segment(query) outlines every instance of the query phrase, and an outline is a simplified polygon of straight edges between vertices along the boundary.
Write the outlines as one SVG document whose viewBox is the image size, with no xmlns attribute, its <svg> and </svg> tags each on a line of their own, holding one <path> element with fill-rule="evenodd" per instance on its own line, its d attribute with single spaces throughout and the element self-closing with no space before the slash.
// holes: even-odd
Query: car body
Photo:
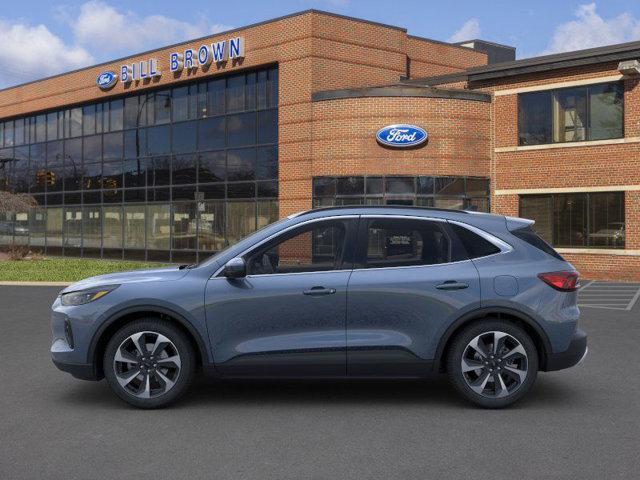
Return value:
<svg viewBox="0 0 640 480">
<path fill-rule="evenodd" d="M 110 274 L 86 279 L 63 290 L 52 306 L 52 355 L 55 365 L 79 378 L 97 380 L 105 376 L 119 396 L 139 407 L 162 406 L 175 398 L 164 390 L 173 390 L 188 366 L 187 378 L 196 368 L 223 378 L 422 378 L 433 372 L 447 371 L 461 382 L 458 389 L 471 400 L 488 408 L 507 405 L 526 393 L 539 370 L 557 370 L 575 365 L 586 355 L 586 336 L 578 327 L 577 272 L 531 230 L 532 221 L 471 212 L 404 207 L 345 207 L 313 210 L 292 216 L 266 227 L 198 265 Z M 510 363 L 504 376 L 497 375 L 500 350 Z M 158 353 L 163 346 L 170 345 L 168 352 Z M 167 359 L 180 359 L 181 366 Z"/>
</svg>

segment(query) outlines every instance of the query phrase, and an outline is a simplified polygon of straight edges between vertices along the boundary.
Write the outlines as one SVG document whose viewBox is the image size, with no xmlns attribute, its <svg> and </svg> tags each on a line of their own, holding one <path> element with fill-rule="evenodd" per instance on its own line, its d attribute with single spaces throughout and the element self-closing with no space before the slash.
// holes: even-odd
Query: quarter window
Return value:
<svg viewBox="0 0 640 480">
<path fill-rule="evenodd" d="M 624 91 L 622 82 L 616 82 L 589 86 L 520 94 L 518 115 L 519 145 L 531 145 L 621 138 L 624 134 L 623 129 Z"/>
<path fill-rule="evenodd" d="M 367 245 L 366 257 L 364 261 L 365 268 L 374 268 L 431 265 L 451 262 L 452 245 L 443 223 L 423 220 L 385 219 L 376 219 L 369 222 L 366 237 Z"/>
<path fill-rule="evenodd" d="M 329 221 L 314 224 L 284 235 L 284 239 L 279 239 L 267 246 L 249 255 L 247 262 L 249 274 L 254 275 L 328 271 L 342 268 L 342 264 L 346 233 L 346 223 L 342 221 Z"/>
</svg>

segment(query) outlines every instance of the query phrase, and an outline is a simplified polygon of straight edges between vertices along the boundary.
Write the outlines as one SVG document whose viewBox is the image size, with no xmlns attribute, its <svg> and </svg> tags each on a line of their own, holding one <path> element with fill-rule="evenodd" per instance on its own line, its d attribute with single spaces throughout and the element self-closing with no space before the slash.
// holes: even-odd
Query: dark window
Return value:
<svg viewBox="0 0 640 480">
<path fill-rule="evenodd" d="M 149 155 L 158 155 L 165 154 L 170 152 L 170 126 L 158 126 L 149 128 L 147 130 L 148 151 Z"/>
<path fill-rule="evenodd" d="M 450 261 L 451 255 L 451 242 L 442 225 L 437 222 L 417 220 L 391 219 L 377 219 L 370 221 L 368 226 L 367 249 L 365 261 L 365 268 L 375 268 L 429 265 L 446 263 Z"/>
<path fill-rule="evenodd" d="M 336 192 L 338 196 L 360 195 L 364 194 L 364 177 L 342 177 L 337 179 Z"/>
<path fill-rule="evenodd" d="M 226 81 L 222 79 L 210 81 L 207 85 L 208 92 L 207 99 L 208 97 L 207 106 L 207 116 L 211 116 L 224 114 L 225 110 L 225 85 Z"/>
<path fill-rule="evenodd" d="M 109 131 L 118 131 L 123 129 L 123 100 L 114 100 L 109 103 Z"/>
<path fill-rule="evenodd" d="M 277 135 L 278 131 L 277 126 L 277 110 L 267 110 L 258 112 L 258 137 L 257 142 L 258 144 L 277 143 Z"/>
<path fill-rule="evenodd" d="M 590 102 L 590 140 L 617 138 L 623 137 L 623 111 L 624 97 L 623 84 L 619 83 L 613 83 L 594 86 L 590 88 L 590 94 L 589 98 Z"/>
<path fill-rule="evenodd" d="M 461 242 L 469 258 L 477 258 L 494 254 L 500 252 L 500 249 L 493 244 L 467 228 L 457 225 L 451 224 L 452 229 Z"/>
<path fill-rule="evenodd" d="M 139 127 L 138 122 L 139 109 L 138 96 L 134 95 L 134 96 L 125 97 L 124 102 L 123 127 L 127 129 Z"/>
<path fill-rule="evenodd" d="M 387 177 L 386 182 L 386 194 L 391 194 L 414 195 L 414 177 Z"/>
<path fill-rule="evenodd" d="M 520 94 L 518 119 L 519 145 L 532 145 L 550 143 L 575 142 L 591 140 L 597 140 L 623 137 L 623 108 L 624 101 L 623 84 L 618 82 L 589 86 Z"/>
<path fill-rule="evenodd" d="M 383 184 L 383 177 L 368 177 L 366 180 L 366 195 L 381 195 L 384 193 Z"/>
<path fill-rule="evenodd" d="M 561 256 L 530 227 L 525 227 L 512 231 L 511 233 L 518 238 L 526 242 L 536 248 L 560 260 L 564 260 Z"/>
<path fill-rule="evenodd" d="M 533 228 L 544 240 L 556 247 L 591 248 L 625 248 L 625 227 L 624 192 L 605 192 L 601 193 L 581 193 L 520 196 L 520 216 L 537 221 Z"/>
<path fill-rule="evenodd" d="M 123 169 L 124 173 L 124 187 L 144 187 L 146 184 L 146 167 L 150 160 L 142 159 L 133 159 L 131 160 L 125 160 Z"/>
<path fill-rule="evenodd" d="M 96 135 L 92 136 L 84 137 L 83 142 L 83 161 L 86 163 L 98 162 L 102 160 L 102 135 Z"/>
<path fill-rule="evenodd" d="M 231 115 L 227 116 L 227 145 L 230 147 L 237 147 L 255 144 L 256 142 L 256 117 L 255 113 L 242 113 L 244 114 Z"/>
<path fill-rule="evenodd" d="M 117 159 L 121 159 L 123 155 L 123 135 L 121 131 L 116 133 L 105 134 L 103 138 L 103 158 L 106 160 Z"/>
<path fill-rule="evenodd" d="M 197 170 L 196 161 L 196 157 L 193 155 L 178 155 L 173 157 L 172 164 L 172 184 L 196 184 L 196 174 Z"/>
<path fill-rule="evenodd" d="M 191 122 L 186 122 L 174 124 L 172 128 L 172 149 L 174 153 L 184 153 L 193 152 L 196 150 L 197 132 L 197 122 L 193 121 Z"/>
<path fill-rule="evenodd" d="M 249 254 L 247 258 L 248 272 L 251 275 L 276 274 L 324 271 L 334 270 L 342 268 L 342 259 L 346 234 L 346 226 L 344 222 L 320 222 L 297 230 L 292 233 L 288 233 L 267 246 Z"/>
<path fill-rule="evenodd" d="M 278 159 L 277 146 L 273 146 L 271 147 L 259 147 L 257 150 L 257 163 L 256 176 L 258 180 L 278 179 Z"/>
<path fill-rule="evenodd" d="M 224 181 L 226 178 L 226 155 L 224 151 L 219 151 L 217 152 L 207 152 L 199 155 L 199 183 L 207 183 Z"/>
<path fill-rule="evenodd" d="M 123 166 L 122 161 L 105 161 L 103 165 L 102 180 L 102 188 L 107 189 L 116 189 L 122 187 L 122 182 Z"/>
<path fill-rule="evenodd" d="M 235 112 L 245 110 L 245 75 L 238 75 L 227 78 L 226 99 L 227 112 Z"/>
<path fill-rule="evenodd" d="M 229 150 L 227 158 L 227 168 L 228 180 L 230 181 L 255 180 L 256 161 L 256 150 L 253 148 L 246 148 L 248 149 Z"/>
<path fill-rule="evenodd" d="M 235 199 L 236 198 L 254 198 L 256 195 L 256 184 L 252 182 L 243 182 L 239 183 L 229 183 L 227 187 L 227 197 Z"/>
<path fill-rule="evenodd" d="M 202 151 L 224 148 L 226 143 L 225 122 L 225 117 L 214 117 L 200 120 L 198 127 L 198 149 Z"/>
</svg>

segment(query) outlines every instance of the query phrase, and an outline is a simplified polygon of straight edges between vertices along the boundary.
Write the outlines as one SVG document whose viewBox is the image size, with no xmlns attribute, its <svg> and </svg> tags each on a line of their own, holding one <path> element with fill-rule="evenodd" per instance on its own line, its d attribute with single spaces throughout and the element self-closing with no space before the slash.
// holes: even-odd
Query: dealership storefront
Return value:
<svg viewBox="0 0 640 480">
<path fill-rule="evenodd" d="M 640 57 L 640 44 L 517 61 L 513 48 L 476 40 L 458 46 L 410 35 L 403 29 L 315 11 L 308 11 L 0 91 L 0 189 L 32 196 L 38 207 L 0 214 L 0 245 L 28 245 L 53 255 L 155 260 L 189 263 L 203 258 L 276 219 L 304 209 L 335 205 L 408 205 L 488 211 L 535 218 L 537 231 L 588 275 L 606 278 L 640 278 L 639 212 L 640 208 L 640 121 L 634 109 L 640 95 L 636 73 L 620 69 L 619 63 Z"/>
</svg>

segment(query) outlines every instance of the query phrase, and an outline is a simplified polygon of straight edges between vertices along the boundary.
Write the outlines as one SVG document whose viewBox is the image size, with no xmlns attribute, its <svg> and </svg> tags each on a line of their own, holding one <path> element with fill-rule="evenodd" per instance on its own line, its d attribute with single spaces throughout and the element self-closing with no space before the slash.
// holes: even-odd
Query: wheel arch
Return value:
<svg viewBox="0 0 640 480">
<path fill-rule="evenodd" d="M 88 359 L 94 366 L 96 376 L 99 380 L 105 376 L 102 363 L 105 350 L 109 340 L 116 331 L 132 321 L 146 317 L 158 317 L 169 321 L 182 330 L 191 343 L 195 353 L 198 368 L 203 367 L 208 359 L 208 352 L 204 341 L 193 325 L 182 315 L 170 309 L 153 305 L 141 306 L 131 307 L 112 314 L 107 320 L 103 322 L 100 328 L 93 336 L 88 353 Z"/>
<path fill-rule="evenodd" d="M 469 325 L 490 317 L 511 322 L 522 327 L 531 338 L 536 347 L 539 359 L 539 369 L 542 371 L 546 370 L 547 359 L 552 350 L 551 344 L 547 335 L 538 322 L 528 315 L 520 311 L 504 307 L 488 307 L 475 310 L 464 315 L 451 324 L 440 339 L 436 352 L 434 366 L 434 370 L 438 372 L 444 372 L 446 367 L 446 357 L 450 344 L 458 333 Z"/>
</svg>

